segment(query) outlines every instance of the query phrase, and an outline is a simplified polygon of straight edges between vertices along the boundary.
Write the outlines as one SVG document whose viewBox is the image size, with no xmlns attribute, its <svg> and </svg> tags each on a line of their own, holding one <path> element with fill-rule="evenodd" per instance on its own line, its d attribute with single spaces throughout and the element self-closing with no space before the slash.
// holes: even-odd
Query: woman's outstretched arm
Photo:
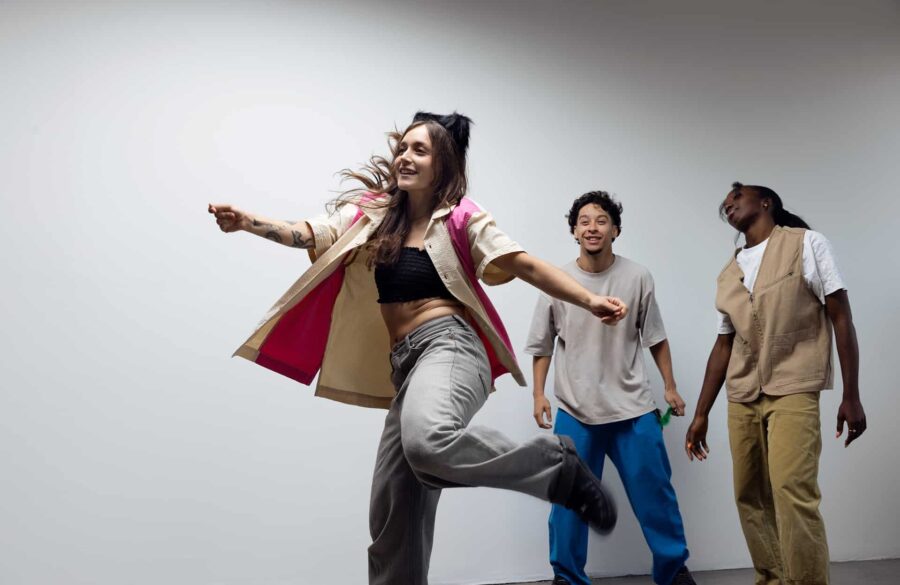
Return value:
<svg viewBox="0 0 900 585">
<path fill-rule="evenodd" d="M 278 220 L 273 220 L 249 213 L 227 204 L 210 204 L 208 208 L 209 213 L 215 215 L 217 223 L 222 231 L 228 233 L 239 231 L 245 231 L 284 245 L 308 250 L 316 245 L 312 230 L 306 221 L 293 222 Z"/>
<path fill-rule="evenodd" d="M 573 278 L 560 269 L 525 252 L 515 252 L 494 258 L 493 263 L 500 269 L 525 281 L 553 297 L 586 309 L 600 318 L 603 323 L 613 326 L 627 314 L 628 308 L 624 302 L 617 298 L 593 294 L 582 286 Z"/>
</svg>

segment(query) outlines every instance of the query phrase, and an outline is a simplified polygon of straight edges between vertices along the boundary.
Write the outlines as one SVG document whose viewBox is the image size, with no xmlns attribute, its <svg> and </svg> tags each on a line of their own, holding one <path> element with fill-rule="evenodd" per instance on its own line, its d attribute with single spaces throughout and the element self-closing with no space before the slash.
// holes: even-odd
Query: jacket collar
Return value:
<svg viewBox="0 0 900 585">
<path fill-rule="evenodd" d="M 371 221 L 375 223 L 379 223 L 383 220 L 387 210 L 387 206 L 375 205 L 361 205 L 360 209 L 365 216 Z M 444 205 L 437 208 L 432 212 L 431 220 L 435 221 L 449 215 L 457 205 L 454 204 L 450 205 Z M 384 196 L 378 196 L 379 199 Z"/>
</svg>

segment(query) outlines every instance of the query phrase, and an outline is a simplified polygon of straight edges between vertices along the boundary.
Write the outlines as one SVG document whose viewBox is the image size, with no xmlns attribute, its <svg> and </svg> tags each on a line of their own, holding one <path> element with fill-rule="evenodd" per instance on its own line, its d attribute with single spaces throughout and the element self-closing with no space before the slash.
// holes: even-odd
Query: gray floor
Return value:
<svg viewBox="0 0 900 585">
<path fill-rule="evenodd" d="M 900 581 L 900 559 L 838 563 L 833 563 L 831 569 L 831 585 L 897 585 Z M 710 571 L 693 573 L 698 585 L 753 585 L 753 571 L 748 569 L 734 570 Z M 599 585 L 652 585 L 652 581 L 649 576 L 634 576 L 616 578 L 596 579 L 592 582 Z M 550 585 L 549 580 L 527 584 L 530 585 Z"/>
</svg>

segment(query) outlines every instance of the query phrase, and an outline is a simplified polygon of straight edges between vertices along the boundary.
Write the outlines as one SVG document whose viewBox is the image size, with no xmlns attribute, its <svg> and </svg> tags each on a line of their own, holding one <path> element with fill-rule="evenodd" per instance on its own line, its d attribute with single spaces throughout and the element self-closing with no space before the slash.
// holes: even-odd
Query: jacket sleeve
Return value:
<svg viewBox="0 0 900 585">
<path fill-rule="evenodd" d="M 495 222 L 491 215 L 484 211 L 478 211 L 470 217 L 467 226 L 467 233 L 473 261 L 476 271 L 476 276 L 488 285 L 499 285 L 510 281 L 515 277 L 491 263 L 497 258 L 507 254 L 525 251 L 522 247 L 497 227 Z"/>
<path fill-rule="evenodd" d="M 337 208 L 333 213 L 324 213 L 313 218 L 306 220 L 314 236 L 314 248 L 309 250 L 310 259 L 313 261 L 327 251 L 350 227 L 359 210 L 358 205 L 347 203 Z"/>
</svg>

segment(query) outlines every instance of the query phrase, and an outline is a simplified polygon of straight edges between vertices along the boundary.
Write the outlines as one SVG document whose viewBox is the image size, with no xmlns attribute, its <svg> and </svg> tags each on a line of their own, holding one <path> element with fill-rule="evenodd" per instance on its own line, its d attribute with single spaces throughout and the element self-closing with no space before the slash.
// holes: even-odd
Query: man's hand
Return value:
<svg viewBox="0 0 900 585">
<path fill-rule="evenodd" d="M 667 387 L 664 395 L 664 399 L 667 404 L 672 407 L 674 416 L 684 416 L 685 412 L 685 402 L 677 391 L 675 387 Z"/>
<path fill-rule="evenodd" d="M 847 423 L 848 431 L 847 437 L 845 443 L 845 448 L 851 443 L 860 437 L 865 431 L 867 427 L 866 422 L 866 416 L 860 401 L 853 401 L 844 399 L 838 409 L 837 420 L 837 428 L 836 439 L 842 435 L 845 421 Z"/>
<path fill-rule="evenodd" d="M 534 398 L 534 410 L 533 415 L 536 422 L 539 427 L 544 429 L 548 429 L 552 428 L 552 416 L 551 405 L 545 396 L 541 395 Z"/>
<path fill-rule="evenodd" d="M 704 460 L 708 457 L 709 449 L 706 439 L 708 424 L 707 417 L 696 414 L 686 434 L 685 447 L 686 452 L 690 460 L 693 461 L 695 457 L 700 461 Z"/>
</svg>

